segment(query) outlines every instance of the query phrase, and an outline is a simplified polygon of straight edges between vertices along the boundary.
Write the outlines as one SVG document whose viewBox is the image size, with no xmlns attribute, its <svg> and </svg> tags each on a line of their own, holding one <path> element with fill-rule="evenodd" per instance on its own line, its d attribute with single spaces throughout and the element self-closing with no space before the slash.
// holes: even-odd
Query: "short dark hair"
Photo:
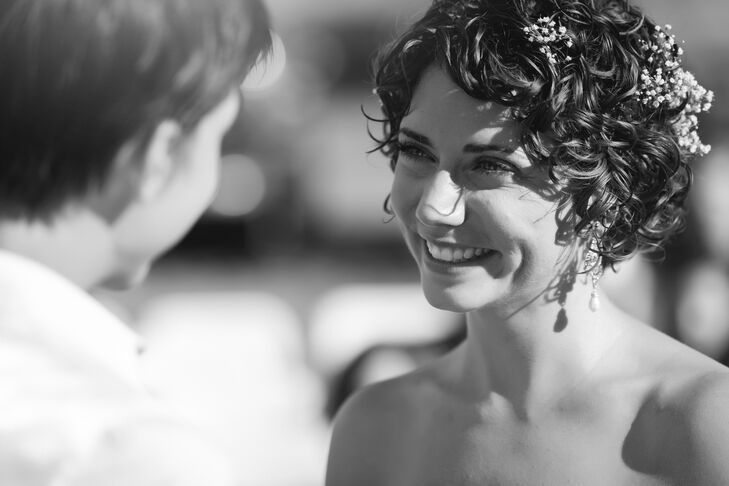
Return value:
<svg viewBox="0 0 729 486">
<path fill-rule="evenodd" d="M 395 168 L 398 156 L 397 134 L 402 120 L 409 110 L 413 92 L 426 69 L 434 64 L 442 68 L 469 96 L 508 105 L 523 128 L 522 142 L 531 160 L 546 166 L 552 179 L 564 184 L 565 201 L 571 202 L 570 218 L 578 235 L 596 221 L 606 226 L 599 247 L 605 266 L 632 256 L 635 252 L 660 247 L 684 223 L 684 203 L 692 178 L 688 162 L 692 155 L 681 147 L 674 123 L 684 105 L 676 109 L 657 109 L 642 103 L 638 95 L 642 70 L 652 62 L 642 44 L 656 31 L 656 24 L 626 0 L 436 0 L 422 18 L 378 54 L 374 64 L 376 91 L 382 103 L 383 118 L 369 117 L 382 124 L 384 136 L 372 136 Z M 524 31 L 544 19 L 558 18 L 574 39 L 574 56 L 561 65 L 550 61 Z"/>
<path fill-rule="evenodd" d="M 271 40 L 267 13 L 259 0 L 4 0 L 0 6 L 0 218 L 48 218 L 70 200 L 84 195 L 90 189 L 104 184 L 114 157 L 125 143 L 138 139 L 145 142 L 159 123 L 165 119 L 176 119 L 184 129 L 190 129 L 242 82 L 253 63 L 269 51 Z"/>
</svg>

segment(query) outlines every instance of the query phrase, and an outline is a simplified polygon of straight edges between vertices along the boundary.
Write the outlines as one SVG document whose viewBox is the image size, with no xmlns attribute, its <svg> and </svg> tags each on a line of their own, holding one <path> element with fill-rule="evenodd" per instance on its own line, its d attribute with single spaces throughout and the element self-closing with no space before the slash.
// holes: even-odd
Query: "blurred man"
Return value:
<svg viewBox="0 0 729 486">
<path fill-rule="evenodd" d="M 154 259 L 177 242 L 204 211 L 216 190 L 221 140 L 236 118 L 239 108 L 239 86 L 250 68 L 270 47 L 267 14 L 258 0 L 2 0 L 0 14 L 0 484 L 10 486 L 51 485 L 228 485 L 233 481 L 224 460 L 204 439 L 149 396 L 136 371 L 137 337 L 85 292 L 99 286 L 122 288 L 141 282 Z"/>
</svg>

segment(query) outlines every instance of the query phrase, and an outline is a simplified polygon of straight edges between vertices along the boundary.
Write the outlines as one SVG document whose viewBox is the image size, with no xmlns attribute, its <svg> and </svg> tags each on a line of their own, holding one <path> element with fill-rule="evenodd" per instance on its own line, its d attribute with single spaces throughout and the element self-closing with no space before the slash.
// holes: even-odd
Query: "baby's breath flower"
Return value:
<svg viewBox="0 0 729 486">
<path fill-rule="evenodd" d="M 674 109 L 686 103 L 674 123 L 674 131 L 680 148 L 691 155 L 705 155 L 712 148 L 702 143 L 698 134 L 698 114 L 709 110 L 714 96 L 713 92 L 707 90 L 697 82 L 693 74 L 681 68 L 681 57 L 684 50 L 677 45 L 674 35 L 666 33 L 672 29 L 669 24 L 663 28 L 657 25 L 650 41 L 642 41 L 641 49 L 652 53 L 647 59 L 648 66 L 642 70 L 638 90 L 638 98 L 641 103 L 657 109 Z"/>
<path fill-rule="evenodd" d="M 524 27 L 523 31 L 527 36 L 528 41 L 542 44 L 539 51 L 543 53 L 551 64 L 557 64 L 558 60 L 555 51 L 561 54 L 560 47 L 563 45 L 570 49 L 574 44 L 568 34 L 567 28 L 559 25 L 548 17 L 540 17 L 535 24 Z M 570 61 L 572 57 L 567 55 L 562 58 L 566 61 Z"/>
<path fill-rule="evenodd" d="M 684 51 L 676 42 L 671 25 L 656 25 L 650 35 L 650 39 L 640 41 L 640 48 L 646 55 L 646 66 L 642 69 L 638 86 L 637 99 L 645 107 L 656 110 L 675 110 L 683 105 L 673 124 L 674 133 L 680 148 L 688 154 L 701 155 L 707 154 L 711 147 L 702 143 L 698 134 L 698 119 L 696 115 L 709 110 L 713 101 L 714 94 L 701 86 L 692 74 L 681 67 L 681 57 Z M 570 62 L 574 59 L 570 50 L 575 45 L 568 29 L 549 17 L 541 17 L 533 24 L 522 28 L 529 42 L 540 44 L 539 50 L 553 66 L 561 62 Z"/>
</svg>

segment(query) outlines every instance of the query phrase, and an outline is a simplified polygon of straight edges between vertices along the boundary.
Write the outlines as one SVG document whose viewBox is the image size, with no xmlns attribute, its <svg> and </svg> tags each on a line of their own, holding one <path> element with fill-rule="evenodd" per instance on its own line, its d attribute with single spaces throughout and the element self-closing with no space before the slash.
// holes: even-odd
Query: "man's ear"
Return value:
<svg viewBox="0 0 729 486">
<path fill-rule="evenodd" d="M 140 168 L 138 191 L 138 197 L 143 202 L 155 198 L 164 188 L 171 177 L 174 170 L 176 155 L 182 135 L 182 128 L 178 122 L 171 120 L 163 120 L 154 130 L 146 146 L 142 150 L 142 158 Z"/>
<path fill-rule="evenodd" d="M 124 144 L 115 156 L 109 175 L 103 186 L 87 195 L 86 202 L 90 208 L 108 222 L 115 221 L 131 204 L 148 202 L 162 191 L 172 176 L 177 148 L 180 142 L 182 130 L 177 122 L 166 120 L 158 125 L 145 145 L 133 140 Z"/>
</svg>

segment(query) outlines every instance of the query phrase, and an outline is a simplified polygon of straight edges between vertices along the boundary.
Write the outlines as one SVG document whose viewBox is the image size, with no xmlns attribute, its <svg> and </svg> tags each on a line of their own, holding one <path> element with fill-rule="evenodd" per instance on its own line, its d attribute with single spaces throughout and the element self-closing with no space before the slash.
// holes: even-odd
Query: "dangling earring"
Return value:
<svg viewBox="0 0 729 486">
<path fill-rule="evenodd" d="M 590 310 L 594 312 L 598 311 L 600 307 L 600 302 L 598 292 L 598 283 L 603 273 L 602 264 L 602 258 L 599 251 L 598 239 L 595 234 L 595 227 L 593 224 L 588 235 L 589 240 L 585 256 L 584 265 L 584 272 L 588 274 L 592 284 L 592 289 L 590 297 L 589 306 Z"/>
</svg>

